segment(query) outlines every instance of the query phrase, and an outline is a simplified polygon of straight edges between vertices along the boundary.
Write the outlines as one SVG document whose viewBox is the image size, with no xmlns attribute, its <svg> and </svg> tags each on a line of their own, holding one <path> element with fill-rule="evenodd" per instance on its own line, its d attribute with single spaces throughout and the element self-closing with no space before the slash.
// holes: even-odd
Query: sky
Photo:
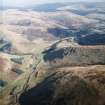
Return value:
<svg viewBox="0 0 105 105">
<path fill-rule="evenodd" d="M 71 2 L 84 1 L 88 1 L 86 0 L 0 0 L 0 7 L 1 5 L 15 7 L 15 6 L 20 7 L 22 7 L 35 4 L 40 4 L 49 3 L 62 2 Z M 105 1 L 105 0 L 87 0 L 92 2 L 93 1 Z"/>
</svg>

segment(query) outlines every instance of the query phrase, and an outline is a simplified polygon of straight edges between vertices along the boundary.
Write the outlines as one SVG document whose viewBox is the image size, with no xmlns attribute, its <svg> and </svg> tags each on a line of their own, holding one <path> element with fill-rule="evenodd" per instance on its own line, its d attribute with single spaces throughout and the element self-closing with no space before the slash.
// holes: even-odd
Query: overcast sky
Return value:
<svg viewBox="0 0 105 105">
<path fill-rule="evenodd" d="M 95 1 L 105 1 L 105 0 L 0 0 L 0 5 L 11 6 L 18 6 L 22 7 L 35 4 L 40 4 L 47 3 L 51 3 L 54 2 L 52 3 L 57 2 L 70 2 L 74 1 L 72 2 L 85 1 L 92 1 L 90 2 Z"/>
</svg>

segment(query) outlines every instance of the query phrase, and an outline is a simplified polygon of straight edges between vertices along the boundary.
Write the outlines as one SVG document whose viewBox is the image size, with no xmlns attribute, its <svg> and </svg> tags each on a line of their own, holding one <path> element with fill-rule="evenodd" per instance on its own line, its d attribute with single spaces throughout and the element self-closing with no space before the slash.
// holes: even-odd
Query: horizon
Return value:
<svg viewBox="0 0 105 105">
<path fill-rule="evenodd" d="M 73 2 L 105 2 L 105 0 L 87 0 L 89 1 L 85 0 L 49 0 L 51 1 L 45 0 L 13 0 L 15 1 L 9 0 L 0 0 L 0 7 L 26 7 L 30 6 L 43 4 L 52 3 L 60 3 Z"/>
</svg>

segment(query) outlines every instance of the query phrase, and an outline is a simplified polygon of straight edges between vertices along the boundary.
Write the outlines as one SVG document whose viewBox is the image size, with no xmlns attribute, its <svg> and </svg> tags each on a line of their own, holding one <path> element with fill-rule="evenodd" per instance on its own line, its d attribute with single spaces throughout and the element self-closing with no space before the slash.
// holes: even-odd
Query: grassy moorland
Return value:
<svg viewBox="0 0 105 105">
<path fill-rule="evenodd" d="M 31 7 L 25 10 L 21 9 L 8 9 L 0 10 L 1 14 L 3 11 L 3 16 L 0 17 L 0 105 L 105 105 L 105 18 L 105 3 L 83 3 L 79 2 L 79 3 L 44 4 L 37 7 Z"/>
</svg>

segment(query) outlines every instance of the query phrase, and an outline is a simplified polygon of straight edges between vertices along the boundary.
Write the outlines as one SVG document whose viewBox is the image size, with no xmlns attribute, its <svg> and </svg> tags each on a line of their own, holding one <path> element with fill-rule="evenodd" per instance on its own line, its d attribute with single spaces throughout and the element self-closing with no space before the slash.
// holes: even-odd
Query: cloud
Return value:
<svg viewBox="0 0 105 105">
<path fill-rule="evenodd" d="M 20 7 L 24 6 L 36 4 L 50 3 L 57 2 L 71 2 L 69 1 L 73 2 L 71 1 L 75 2 L 82 1 L 88 1 L 86 0 L 0 0 L 0 5 L 9 6 L 22 6 Z M 105 1 L 105 0 L 87 0 L 90 1 Z"/>
</svg>

